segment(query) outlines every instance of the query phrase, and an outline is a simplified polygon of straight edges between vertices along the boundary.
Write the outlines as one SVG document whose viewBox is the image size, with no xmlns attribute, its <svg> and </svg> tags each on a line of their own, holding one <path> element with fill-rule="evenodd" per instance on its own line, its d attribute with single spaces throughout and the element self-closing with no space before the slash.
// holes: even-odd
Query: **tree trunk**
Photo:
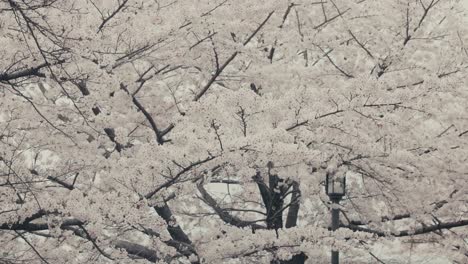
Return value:
<svg viewBox="0 0 468 264">
<path fill-rule="evenodd" d="M 298 182 L 293 182 L 292 184 L 293 190 L 289 208 L 286 220 L 286 224 L 285 227 L 287 228 L 296 227 L 297 223 L 298 214 L 300 206 L 299 199 L 301 195 Z M 304 264 L 308 257 L 304 252 L 300 252 L 295 255 L 289 260 L 275 260 L 271 261 L 271 264 Z"/>
<path fill-rule="evenodd" d="M 297 225 L 297 221 L 299 209 L 300 206 L 299 199 L 301 195 L 299 187 L 299 185 L 295 180 L 292 184 L 293 190 L 292 196 L 290 201 L 291 205 L 290 205 L 286 221 L 286 228 L 290 228 L 295 226 Z"/>
<path fill-rule="evenodd" d="M 306 253 L 301 252 L 295 255 L 289 260 L 284 260 L 286 261 L 280 260 L 273 260 L 269 263 L 274 264 L 304 264 L 305 262 L 308 258 L 305 254 Z"/>
<path fill-rule="evenodd" d="M 188 244 L 192 244 L 191 240 L 189 238 L 179 225 L 177 225 L 173 226 L 171 222 L 176 222 L 173 220 L 175 220 L 169 207 L 166 203 L 164 206 L 159 207 L 155 206 L 154 208 L 160 217 L 164 219 L 168 225 L 167 229 L 169 233 L 174 240 L 182 242 Z"/>
</svg>

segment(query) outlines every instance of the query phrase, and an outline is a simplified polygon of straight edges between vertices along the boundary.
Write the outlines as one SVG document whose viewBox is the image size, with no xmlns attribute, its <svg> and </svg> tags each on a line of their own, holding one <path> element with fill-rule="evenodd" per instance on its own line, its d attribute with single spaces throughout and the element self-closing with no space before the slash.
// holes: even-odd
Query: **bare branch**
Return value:
<svg viewBox="0 0 468 264">
<path fill-rule="evenodd" d="M 204 202 L 212 208 L 225 223 L 233 225 L 239 227 L 246 227 L 250 226 L 254 228 L 255 229 L 264 229 L 265 227 L 254 223 L 249 221 L 245 221 L 238 218 L 228 213 L 225 209 L 221 208 L 213 197 L 205 190 L 203 186 L 203 182 L 197 184 L 197 187 L 202 196 Z"/>
<path fill-rule="evenodd" d="M 214 33 L 209 33 L 208 36 L 205 37 L 201 39 L 191 46 L 189 49 L 190 50 L 197 46 L 204 41 L 211 38 L 218 33 L 216 32 L 212 32 Z"/>
<path fill-rule="evenodd" d="M 374 57 L 368 49 L 360 42 L 352 32 L 353 31 L 349 30 L 348 31 L 353 38 L 364 51 L 372 58 L 374 58 Z"/>
<path fill-rule="evenodd" d="M 45 62 L 37 66 L 21 70 L 11 73 L 4 73 L 0 74 L 0 81 L 8 81 L 20 78 L 32 76 L 43 77 L 45 77 L 45 74 L 44 74 L 39 71 L 43 68 L 48 66 L 48 62 Z M 55 63 L 56 64 L 63 63 L 64 61 L 65 60 L 61 60 Z"/>
<path fill-rule="evenodd" d="M 329 55 L 330 52 L 325 52 L 320 46 L 316 45 L 314 46 L 317 46 L 324 54 L 324 55 L 336 69 L 342 73 L 345 77 L 350 78 L 354 78 L 354 76 L 347 73 L 345 71 L 335 64 L 335 63 L 331 58 Z"/>
<path fill-rule="evenodd" d="M 157 126 L 155 121 L 151 115 L 146 109 L 139 101 L 136 97 L 136 95 L 140 90 L 141 86 L 130 96 L 132 97 L 132 101 L 137 108 L 142 112 L 146 119 L 150 124 L 151 127 L 155 134 L 156 140 L 156 141 L 159 145 L 163 145 L 164 143 L 170 141 L 163 138 L 168 133 L 174 128 L 174 124 L 170 124 L 166 129 L 162 130 L 160 130 Z M 121 89 L 125 90 L 129 95 L 129 92 L 125 85 L 122 82 L 120 85 Z"/>
<path fill-rule="evenodd" d="M 179 165 L 181 168 L 181 170 L 168 181 L 165 183 L 161 185 L 154 190 L 145 195 L 145 198 L 148 199 L 152 198 L 155 194 L 161 190 L 161 189 L 170 187 L 172 185 L 177 182 L 178 179 L 186 173 L 198 166 L 212 160 L 216 158 L 216 156 L 210 156 L 206 158 L 205 159 L 194 162 L 193 162 L 188 166 L 187 167 L 183 167 Z"/>
<path fill-rule="evenodd" d="M 320 115 L 321 116 L 316 116 L 315 119 L 318 119 L 326 117 L 332 115 L 337 114 L 345 111 L 343 110 L 338 110 L 324 114 Z"/>
<path fill-rule="evenodd" d="M 77 173 L 74 179 L 73 184 L 69 184 L 55 177 L 49 176 L 46 178 L 49 180 L 59 184 L 65 188 L 71 190 L 75 189 L 74 188 L 74 184 L 79 173 Z"/>
<path fill-rule="evenodd" d="M 373 253 L 369 251 L 369 254 L 377 261 L 382 264 L 387 264 L 384 262 L 374 254 Z"/>
<path fill-rule="evenodd" d="M 307 120 L 300 122 L 295 122 L 297 123 L 287 128 L 286 127 L 286 131 L 290 131 L 296 128 L 301 126 L 306 125 L 308 124 L 309 120 Z"/>
<path fill-rule="evenodd" d="M 467 130 L 463 132 L 458 135 L 460 137 L 468 133 L 468 130 Z"/>
<path fill-rule="evenodd" d="M 121 11 L 121 10 L 126 4 L 129 0 L 124 0 L 113 13 L 103 20 L 99 27 L 98 28 L 97 32 L 99 33 L 101 31 L 105 24 L 109 22 L 117 13 Z"/>
<path fill-rule="evenodd" d="M 406 12 L 406 17 L 405 32 L 405 36 L 406 36 L 404 40 L 403 45 L 406 45 L 411 38 L 411 35 L 409 33 L 409 26 L 410 28 L 409 22 L 410 24 L 409 19 L 409 3 L 408 1 Z"/>
<path fill-rule="evenodd" d="M 282 28 L 293 6 L 294 8 L 295 4 L 294 3 L 290 3 L 287 8 L 283 16 L 281 25 L 278 27 Z"/>
<path fill-rule="evenodd" d="M 437 138 L 440 137 L 446 133 L 450 128 L 454 127 L 454 124 L 452 124 L 448 127 L 438 135 L 436 136 Z"/>
<path fill-rule="evenodd" d="M 340 13 L 339 13 L 331 18 L 329 19 L 326 18 L 326 16 L 325 16 L 325 20 L 321 23 L 313 28 L 315 29 L 316 29 L 316 30 L 325 25 L 331 22 L 337 18 L 340 17 L 346 13 L 346 12 L 350 10 L 350 8 L 348 8 L 348 9 Z"/>
<path fill-rule="evenodd" d="M 207 91 L 216 80 L 218 77 L 224 70 L 235 58 L 238 54 L 240 52 L 236 51 L 226 60 L 212 76 L 205 86 L 202 89 L 199 93 L 195 96 L 194 101 L 198 101 Z M 243 44 L 244 46 L 248 44 L 252 38 L 256 35 L 267 22 L 270 18 L 273 15 L 274 11 L 271 11 L 266 18 L 256 29 L 244 42 Z"/>
<path fill-rule="evenodd" d="M 301 37 L 301 41 L 303 41 L 304 37 L 304 35 L 302 31 L 302 28 L 300 20 L 298 11 L 296 10 L 298 9 L 295 9 L 296 19 L 298 31 L 298 33 Z"/>
<path fill-rule="evenodd" d="M 92 237 L 84 227 L 85 226 L 81 225 L 82 224 L 78 225 L 82 230 L 84 233 L 86 237 L 93 245 L 99 252 L 102 255 L 111 260 L 115 260 L 109 256 L 111 255 L 109 255 L 102 250 L 96 243 L 96 239 Z"/>
<path fill-rule="evenodd" d="M 209 15 L 218 8 L 225 4 L 228 0 L 226 0 L 217 5 L 215 7 L 208 11 L 202 14 L 201 17 L 203 17 Z"/>
<path fill-rule="evenodd" d="M 47 264 L 48 264 L 50 263 L 46 260 L 45 259 L 27 239 L 21 233 L 15 230 L 15 233 L 23 239 L 31 248 L 41 260 L 43 262 Z"/>
<path fill-rule="evenodd" d="M 424 5 L 422 1 L 420 1 L 420 2 L 422 6 L 424 11 L 423 14 L 420 19 L 417 26 L 414 28 L 413 32 L 415 32 L 420 28 L 428 13 L 436 4 L 440 2 L 440 0 L 431 0 L 430 4 L 426 7 Z"/>
<path fill-rule="evenodd" d="M 275 11 L 271 11 L 267 16 L 265 19 L 256 29 L 244 42 L 243 44 L 244 46 L 248 44 L 251 40 L 263 27 L 268 21 L 272 15 L 273 15 Z"/>
</svg>

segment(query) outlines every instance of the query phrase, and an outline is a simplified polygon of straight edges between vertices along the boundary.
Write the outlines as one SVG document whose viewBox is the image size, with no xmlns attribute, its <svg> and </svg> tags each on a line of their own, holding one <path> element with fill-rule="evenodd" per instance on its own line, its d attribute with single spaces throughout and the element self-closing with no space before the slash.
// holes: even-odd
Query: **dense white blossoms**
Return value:
<svg viewBox="0 0 468 264">
<path fill-rule="evenodd" d="M 189 1 L 185 0 L 39 1 L 0 0 L 0 147 L 0 262 L 57 263 L 285 263 L 314 263 L 327 261 L 329 249 L 338 249 L 349 262 L 416 260 L 434 257 L 433 261 L 467 262 L 467 171 L 468 40 L 467 9 L 460 0 L 384 1 L 338 0 L 317 2 L 303 1 Z M 323 189 L 326 173 L 347 177 L 347 194 L 340 205 L 330 205 Z M 329 231 L 329 208 L 340 208 L 341 228 L 334 232 Z M 396 254 L 384 254 L 382 248 L 398 245 Z"/>
</svg>

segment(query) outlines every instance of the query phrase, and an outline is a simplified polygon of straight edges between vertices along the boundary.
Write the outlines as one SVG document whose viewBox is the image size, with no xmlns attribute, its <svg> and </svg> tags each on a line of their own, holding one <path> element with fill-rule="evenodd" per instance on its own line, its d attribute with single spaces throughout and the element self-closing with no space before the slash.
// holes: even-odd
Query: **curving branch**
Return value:
<svg viewBox="0 0 468 264">
<path fill-rule="evenodd" d="M 127 88 L 123 83 L 120 84 L 120 88 L 126 92 L 126 93 L 132 97 L 132 101 L 139 111 L 141 111 L 150 125 L 155 134 L 156 140 L 156 141 L 159 145 L 163 145 L 166 142 L 171 141 L 165 139 L 164 136 L 168 133 L 174 128 L 174 124 L 171 124 L 166 128 L 162 130 L 157 126 L 155 120 L 142 104 L 139 101 L 136 97 L 137 94 L 140 90 L 144 82 L 144 80 L 143 79 L 142 83 L 138 89 L 132 94 L 131 95 Z"/>
<path fill-rule="evenodd" d="M 123 249 L 129 254 L 143 258 L 153 263 L 155 263 L 159 261 L 160 260 L 158 256 L 160 254 L 156 251 L 148 248 L 139 244 L 134 243 L 122 240 L 118 241 L 114 243 L 115 248 L 119 249 Z"/>
<path fill-rule="evenodd" d="M 203 182 L 197 184 L 197 187 L 199 191 L 202 196 L 202 200 L 215 211 L 218 216 L 226 223 L 234 226 L 242 228 L 245 227 L 251 227 L 255 229 L 265 229 L 265 227 L 261 225 L 256 224 L 251 221 L 246 221 L 242 220 L 239 218 L 230 214 L 227 210 L 220 207 L 216 201 L 206 190 L 203 185 Z"/>
<path fill-rule="evenodd" d="M 193 162 L 189 165 L 185 167 L 181 166 L 177 163 L 174 160 L 173 162 L 180 167 L 181 167 L 181 170 L 169 180 L 144 196 L 147 199 L 151 199 L 156 193 L 165 188 L 167 188 L 176 183 L 180 178 L 180 177 L 191 170 L 196 167 L 212 160 L 216 158 L 216 156 L 210 156 L 206 158 L 205 159 L 194 162 Z"/>
<path fill-rule="evenodd" d="M 106 23 L 107 23 L 118 13 L 119 13 L 129 0 L 124 0 L 113 13 L 106 18 L 104 19 L 98 28 L 97 32 L 99 33 L 102 29 Z"/>
</svg>

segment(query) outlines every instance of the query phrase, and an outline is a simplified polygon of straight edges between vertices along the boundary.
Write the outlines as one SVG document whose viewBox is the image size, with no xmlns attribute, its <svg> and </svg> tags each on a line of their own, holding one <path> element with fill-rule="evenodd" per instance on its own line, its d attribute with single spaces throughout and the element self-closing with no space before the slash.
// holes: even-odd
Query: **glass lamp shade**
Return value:
<svg viewBox="0 0 468 264">
<path fill-rule="evenodd" d="M 326 193 L 328 196 L 341 197 L 345 195 L 346 187 L 346 178 L 344 177 L 338 177 L 334 175 L 329 175 L 327 172 L 326 178 L 326 182 L 325 187 Z"/>
</svg>

